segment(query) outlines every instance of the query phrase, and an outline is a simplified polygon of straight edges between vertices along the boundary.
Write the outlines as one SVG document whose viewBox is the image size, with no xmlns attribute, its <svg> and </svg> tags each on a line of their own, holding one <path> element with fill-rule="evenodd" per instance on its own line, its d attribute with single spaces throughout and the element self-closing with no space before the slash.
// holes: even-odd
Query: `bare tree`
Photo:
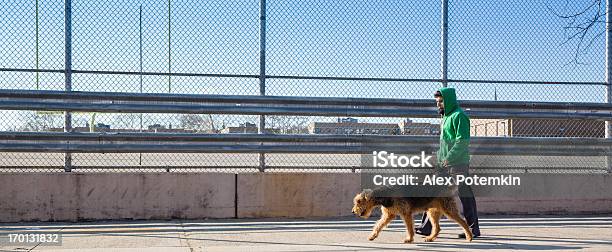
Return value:
<svg viewBox="0 0 612 252">
<path fill-rule="evenodd" d="M 573 60 L 569 63 L 584 64 L 584 63 L 580 61 L 580 57 L 586 55 L 589 50 L 597 39 L 601 37 L 605 34 L 605 27 L 602 29 L 601 25 L 606 23 L 606 3 L 602 0 L 591 0 L 585 7 L 575 10 L 568 14 L 567 6 L 570 4 L 570 1 L 566 0 L 566 10 L 559 12 L 547 5 L 549 11 L 558 17 L 564 20 L 565 24 L 563 28 L 565 33 L 565 40 L 562 44 L 573 43 L 577 43 L 573 58 Z"/>
<path fill-rule="evenodd" d="M 52 113 L 38 112 L 30 112 L 32 113 L 27 113 L 26 117 L 24 121 L 24 125 L 21 126 L 19 130 L 22 131 L 47 131 L 53 128 L 62 128 L 64 119 L 62 114 L 55 113 L 51 112 Z"/>
<path fill-rule="evenodd" d="M 78 116 L 74 114 L 73 113 L 72 122 L 73 122 L 72 125 L 74 127 L 80 127 L 84 126 L 88 124 L 90 120 L 87 119 L 89 119 L 88 117 L 90 116 Z"/>
<path fill-rule="evenodd" d="M 178 120 L 179 122 L 179 127 L 189 130 L 195 130 L 199 132 L 214 133 L 220 133 L 219 124 L 225 125 L 225 122 L 219 118 L 212 115 L 199 115 L 189 114 L 187 115 L 180 115 Z"/>
<path fill-rule="evenodd" d="M 130 113 L 127 114 L 119 114 L 115 115 L 113 119 L 114 124 L 113 122 L 115 128 L 132 129 L 139 129 L 140 127 L 140 114 Z"/>
<path fill-rule="evenodd" d="M 302 116 L 267 116 L 266 119 L 266 123 L 274 130 L 280 133 L 285 134 L 303 134 L 308 132 L 307 123 L 308 125 L 308 117 Z"/>
</svg>

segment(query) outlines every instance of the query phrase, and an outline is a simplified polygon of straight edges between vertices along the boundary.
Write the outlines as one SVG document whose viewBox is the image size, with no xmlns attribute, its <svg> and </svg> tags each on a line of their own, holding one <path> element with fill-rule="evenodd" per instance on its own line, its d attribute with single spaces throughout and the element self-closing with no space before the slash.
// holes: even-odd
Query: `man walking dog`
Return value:
<svg viewBox="0 0 612 252">
<path fill-rule="evenodd" d="M 437 168 L 440 172 L 454 175 L 459 174 L 468 176 L 469 162 L 470 121 L 468 117 L 459 106 L 456 99 L 455 88 L 442 88 L 434 93 L 439 114 L 442 116 L 442 128 L 440 138 L 440 148 L 437 154 Z M 462 183 L 458 189 L 465 219 L 473 234 L 474 238 L 479 237 L 480 233 L 477 214 L 476 202 L 471 187 Z M 424 212 L 421 224 L 414 232 L 425 236 L 430 235 L 432 226 L 428 216 Z M 459 238 L 465 238 L 465 234 L 461 233 Z"/>
</svg>

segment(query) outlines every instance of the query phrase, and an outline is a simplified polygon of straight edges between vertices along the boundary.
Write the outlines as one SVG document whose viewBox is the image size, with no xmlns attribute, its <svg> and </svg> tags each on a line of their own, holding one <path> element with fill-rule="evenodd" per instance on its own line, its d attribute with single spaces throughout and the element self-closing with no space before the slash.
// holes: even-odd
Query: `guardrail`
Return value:
<svg viewBox="0 0 612 252">
<path fill-rule="evenodd" d="M 333 154 L 366 154 L 382 150 L 398 153 L 407 153 L 434 152 L 438 147 L 439 138 L 435 136 L 386 136 L 364 135 L 296 135 L 256 134 L 181 134 L 159 133 L 72 133 L 34 132 L 0 132 L 0 140 L 7 140 L 0 144 L 0 151 L 9 152 L 39 152 L 108 153 L 310 153 Z M 497 137 L 475 137 L 471 139 L 470 150 L 473 155 L 516 155 L 531 156 L 536 155 L 559 156 L 603 156 L 612 155 L 612 139 L 584 138 L 519 138 Z"/>
<path fill-rule="evenodd" d="M 435 108 L 433 100 L 415 99 L 388 99 L 308 97 L 276 96 L 203 95 L 122 93 L 100 92 L 76 92 L 20 90 L 0 90 L 0 109 L 13 110 L 79 111 L 85 112 L 132 113 L 159 113 L 271 115 L 340 116 L 371 117 L 408 117 L 435 118 L 439 117 Z M 501 119 L 516 118 L 543 119 L 571 119 L 612 120 L 612 105 L 605 103 L 577 103 L 490 101 L 461 101 L 461 105 L 471 118 Z"/>
</svg>

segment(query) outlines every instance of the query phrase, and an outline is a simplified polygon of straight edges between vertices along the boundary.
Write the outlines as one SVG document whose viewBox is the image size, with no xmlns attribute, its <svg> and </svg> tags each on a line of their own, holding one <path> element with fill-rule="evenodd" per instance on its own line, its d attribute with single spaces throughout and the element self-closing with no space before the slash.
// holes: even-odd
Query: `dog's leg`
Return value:
<svg viewBox="0 0 612 252">
<path fill-rule="evenodd" d="M 384 228 L 396 217 L 394 213 L 393 213 L 388 209 L 384 207 L 381 207 L 382 212 L 382 216 L 381 217 L 376 223 L 371 234 L 367 239 L 371 241 L 378 237 L 379 234 L 383 228 Z"/>
<path fill-rule="evenodd" d="M 432 226 L 432 231 L 430 235 L 424 238 L 425 243 L 426 242 L 430 242 L 434 241 L 437 237 L 440 231 L 440 227 L 439 223 L 441 215 L 441 214 L 437 209 L 431 208 L 427 211 L 427 213 L 430 219 Z"/>
<path fill-rule="evenodd" d="M 444 214 L 450 219 L 454 221 L 462 227 L 467 241 L 472 241 L 473 236 L 471 231 L 465 220 L 460 216 L 459 212 L 456 207 L 453 209 L 445 209 L 445 210 Z"/>
<path fill-rule="evenodd" d="M 452 201 L 447 204 L 445 204 L 443 211 L 444 209 L 444 215 L 458 224 L 463 228 L 463 233 L 465 233 L 465 239 L 468 241 L 472 241 L 472 232 L 467 224 L 459 212 L 459 209 L 457 209 L 457 205 L 453 202 Z"/>
<path fill-rule="evenodd" d="M 401 216 L 405 224 L 405 226 L 407 230 L 407 236 L 404 241 L 404 243 L 412 243 L 414 239 L 414 226 L 412 217 L 413 217 L 412 213 L 410 212 L 406 213 L 403 213 L 402 216 Z"/>
</svg>

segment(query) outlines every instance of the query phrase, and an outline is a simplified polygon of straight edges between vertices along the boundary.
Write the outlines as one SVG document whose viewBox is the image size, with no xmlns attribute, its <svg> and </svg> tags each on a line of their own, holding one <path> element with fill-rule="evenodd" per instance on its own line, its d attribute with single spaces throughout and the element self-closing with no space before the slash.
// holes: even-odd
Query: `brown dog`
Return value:
<svg viewBox="0 0 612 252">
<path fill-rule="evenodd" d="M 405 244 L 413 242 L 414 238 L 413 214 L 420 213 L 426 211 L 431 220 L 432 228 L 432 233 L 428 236 L 424 238 L 424 242 L 431 242 L 435 240 L 440 231 L 439 221 L 442 214 L 459 224 L 463 229 L 467 241 L 472 241 L 472 234 L 466 222 L 460 215 L 453 197 L 376 197 L 377 191 L 375 190 L 366 189 L 355 196 L 352 212 L 358 216 L 367 219 L 371 214 L 373 209 L 378 206 L 381 206 L 382 216 L 376 223 L 371 234 L 367 239 L 371 241 L 378 237 L 379 233 L 398 215 L 402 218 L 406 226 L 407 236 L 404 240 Z"/>
</svg>

